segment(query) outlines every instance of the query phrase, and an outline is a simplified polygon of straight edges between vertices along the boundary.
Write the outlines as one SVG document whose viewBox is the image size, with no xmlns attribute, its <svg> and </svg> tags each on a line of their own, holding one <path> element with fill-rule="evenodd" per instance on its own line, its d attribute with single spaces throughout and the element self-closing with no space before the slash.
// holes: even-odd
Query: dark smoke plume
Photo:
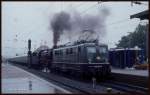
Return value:
<svg viewBox="0 0 150 95">
<path fill-rule="evenodd" d="M 109 10 L 107 8 L 103 8 L 105 9 L 100 10 L 98 14 L 92 15 L 87 14 L 85 15 L 81 15 L 77 12 L 75 11 L 71 13 L 72 12 L 66 13 L 68 12 L 62 12 L 55 14 L 51 22 L 51 26 L 53 31 L 53 41 L 55 47 L 58 43 L 60 39 L 60 38 L 69 39 L 71 42 L 79 40 L 87 40 L 96 39 L 100 40 L 104 35 L 106 31 L 105 26 L 106 17 L 109 15 Z"/>
<path fill-rule="evenodd" d="M 62 35 L 64 30 L 70 30 L 71 29 L 70 16 L 70 15 L 64 12 L 62 12 L 57 14 L 56 14 L 51 22 L 51 26 L 53 30 L 53 38 L 54 36 L 53 40 L 54 46 L 56 46 L 58 41 L 59 41 L 60 37 L 60 35 Z"/>
</svg>

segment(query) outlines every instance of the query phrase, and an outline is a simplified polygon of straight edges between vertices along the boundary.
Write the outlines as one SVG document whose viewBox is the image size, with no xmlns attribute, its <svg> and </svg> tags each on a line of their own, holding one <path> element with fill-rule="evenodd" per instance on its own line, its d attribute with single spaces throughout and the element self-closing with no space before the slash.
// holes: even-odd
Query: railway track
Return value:
<svg viewBox="0 0 150 95">
<path fill-rule="evenodd" d="M 43 78 L 48 81 L 60 86 L 61 87 L 70 91 L 74 93 L 80 94 L 84 93 L 82 94 L 86 94 L 101 93 L 107 93 L 106 91 L 106 87 L 98 86 L 96 86 L 96 89 L 94 89 L 92 88 L 92 84 L 90 83 L 80 81 L 76 81 L 74 78 L 74 80 L 69 78 L 63 77 L 63 75 L 59 76 L 61 75 L 59 75 L 48 73 L 43 72 L 35 70 L 36 69 L 29 69 L 25 66 L 20 65 L 16 64 L 12 64 L 18 67 L 28 71 L 29 72 L 34 74 L 42 78 Z M 112 92 L 112 93 L 116 93 L 121 92 L 114 89 Z"/>
<path fill-rule="evenodd" d="M 100 81 L 96 83 L 95 88 L 92 88 L 93 83 L 92 82 L 91 80 L 84 80 L 77 78 L 71 77 L 68 75 L 67 75 L 59 74 L 61 75 L 51 74 L 32 69 L 29 69 L 25 66 L 20 65 L 16 64 L 13 65 L 18 66 L 30 72 L 47 80 L 48 81 L 52 82 L 66 89 L 70 90 L 74 93 L 82 93 L 86 94 L 101 93 L 100 90 L 103 86 L 103 89 L 105 86 L 105 89 L 101 90 L 103 94 L 104 93 L 107 93 L 107 88 L 111 88 L 116 91 L 112 91 L 112 93 L 132 93 L 147 94 L 148 92 L 148 88 L 141 87 L 139 86 L 131 85 L 119 82 L 114 81 L 112 80 Z"/>
<path fill-rule="evenodd" d="M 148 94 L 148 88 L 146 88 L 138 86 L 127 84 L 119 82 L 113 81 L 106 81 L 108 82 L 99 83 L 99 85 L 108 86 L 112 88 L 113 88 L 129 93 L 135 93 L 144 94 Z"/>
<path fill-rule="evenodd" d="M 133 85 L 145 88 L 148 88 L 148 81 L 149 81 L 148 77 L 144 76 L 131 75 L 127 74 L 113 73 L 112 72 L 112 76 L 111 76 L 113 81 L 124 83 Z"/>
<path fill-rule="evenodd" d="M 144 94 L 148 94 L 148 88 L 144 86 L 145 87 L 141 86 L 130 84 L 127 82 L 123 83 L 125 82 L 119 82 L 115 80 L 111 79 L 105 79 L 107 80 L 104 79 L 102 80 L 98 80 L 96 85 L 101 86 L 109 87 L 115 89 L 116 89 L 123 92 L 132 93 Z M 87 83 L 91 83 L 92 84 L 91 80 L 90 79 L 86 80 L 81 79 L 77 78 L 76 80 L 82 81 L 86 81 Z M 72 77 L 66 76 L 70 78 Z"/>
</svg>

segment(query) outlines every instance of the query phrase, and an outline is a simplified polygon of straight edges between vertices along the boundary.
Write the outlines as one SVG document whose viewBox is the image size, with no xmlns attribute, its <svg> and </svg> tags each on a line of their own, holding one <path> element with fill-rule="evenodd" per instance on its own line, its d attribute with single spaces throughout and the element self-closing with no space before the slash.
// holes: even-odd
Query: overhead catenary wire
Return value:
<svg viewBox="0 0 150 95">
<path fill-rule="evenodd" d="M 26 46 L 25 48 L 20 48 L 16 47 L 18 48 L 11 47 L 6 47 L 10 49 L 11 48 L 12 50 L 17 49 L 23 50 L 27 50 Z M 116 21 L 120 23 L 124 22 L 125 19 L 121 21 Z M 118 23 L 113 23 L 115 22 L 111 23 L 111 25 L 117 24 Z M 21 55 L 18 53 L 17 53 L 17 54 Z M 26 54 L 25 52 L 24 54 Z M 133 22 L 133 24 L 134 24 L 134 23 Z M 124 25 L 123 26 L 124 28 Z M 119 28 L 120 28 L 120 27 L 119 26 Z M 116 28 L 115 27 L 115 29 L 116 29 Z"/>
<path fill-rule="evenodd" d="M 124 22 L 131 21 L 131 19 L 129 18 L 125 18 L 127 19 L 124 19 L 110 23 L 107 24 L 107 26 L 112 26 L 110 25 L 118 24 Z"/>
<path fill-rule="evenodd" d="M 124 19 L 119 21 L 114 22 L 107 25 L 107 26 L 111 26 L 115 24 L 122 23 L 122 22 L 126 22 L 130 20 L 131 21 L 130 18 Z M 96 5 L 100 4 L 100 3 L 97 3 L 82 12 L 81 15 L 84 13 L 86 13 L 89 10 L 95 7 Z M 103 3 L 102 1 L 101 3 Z M 105 26 L 106 26 L 106 25 Z"/>
<path fill-rule="evenodd" d="M 108 26 L 120 23 L 124 22 L 128 22 L 126 21 L 130 20 L 130 18 L 126 18 L 128 19 L 124 19 L 119 21 L 117 21 L 106 25 Z M 27 37 L 33 32 L 29 32 L 28 34 L 23 37 Z M 43 33 L 43 31 L 40 33 L 39 34 Z M 41 26 L 40 24 L 39 26 Z M 36 26 L 35 28 L 37 28 Z M 47 32 L 46 30 L 45 32 Z M 43 22 L 43 24 L 44 24 L 44 23 Z"/>
<path fill-rule="evenodd" d="M 89 10 L 95 7 L 95 6 L 105 2 L 104 0 L 102 3 L 102 0 L 99 4 L 99 2 L 95 4 L 87 9 L 83 11 L 82 11 L 81 15 L 85 13 Z M 133 3 L 141 5 L 145 5 L 148 6 L 148 4 L 136 1 L 132 1 L 131 0 L 131 4 L 133 2 Z"/>
<path fill-rule="evenodd" d="M 121 20 L 110 23 L 105 25 L 105 26 L 109 26 L 107 27 L 117 24 L 125 22 L 130 21 L 131 21 L 130 18 L 126 18 L 126 19 Z M 30 32 L 25 36 L 27 37 L 31 32 Z M 22 42 L 25 42 L 27 40 L 22 40 Z M 40 33 L 39 34 L 43 33 L 43 31 Z M 31 42 L 35 42 L 37 41 L 33 41 Z M 47 32 L 46 30 L 45 32 Z M 8 41 L 10 41 L 9 39 Z M 18 41 L 20 41 L 19 39 Z M 6 41 L 7 41 L 7 40 L 6 39 Z"/>
<path fill-rule="evenodd" d="M 86 13 L 89 9 L 93 8 L 100 3 L 97 3 L 95 4 L 82 12 L 81 14 Z M 32 32 L 31 30 L 30 32 L 27 32 L 29 33 L 24 36 L 25 38 L 29 36 Z M 86 2 L 84 2 L 80 4 L 80 6 L 84 3 Z M 38 26 L 42 26 L 44 23 L 41 25 Z M 40 34 L 43 33 L 42 31 Z M 101 3 L 103 3 L 102 1 Z M 35 28 L 37 28 L 36 26 Z M 32 30 L 34 30 L 33 28 Z"/>
<path fill-rule="evenodd" d="M 97 5 L 103 3 L 102 1 L 99 1 L 100 3 L 97 2 L 97 3 L 85 10 L 80 14 L 83 14 L 87 12 L 87 11 L 93 8 Z M 77 7 L 79 7 L 83 5 L 84 3 L 85 5 L 85 2 L 81 2 Z M 27 37 L 31 32 L 32 34 L 31 30 L 28 35 L 27 33 L 27 36 L 24 37 Z M 140 4 L 144 4 L 146 5 L 148 4 L 142 3 Z M 18 35 L 21 33 L 20 31 Z M 63 3 L 63 2 L 62 1 L 62 3 Z M 33 30 L 34 30 L 34 29 L 33 28 Z"/>
<path fill-rule="evenodd" d="M 116 21 L 105 25 L 108 26 L 109 26 L 121 23 L 131 21 L 130 18 L 127 18 L 122 20 Z M 27 40 L 21 40 L 23 42 Z M 38 34 L 44 33 L 42 32 Z M 32 41 L 35 42 L 37 41 Z M 10 41 L 9 39 L 8 41 Z M 19 39 L 18 41 L 20 41 Z M 6 39 L 6 41 L 7 41 L 7 40 Z"/>
<path fill-rule="evenodd" d="M 132 20 L 130 18 L 126 18 L 126 19 L 121 20 L 107 24 L 107 26 L 109 26 L 120 23 L 130 21 Z M 95 4 L 87 9 L 80 14 L 86 13 L 89 9 L 93 8 L 100 3 L 96 3 L 98 4 Z M 143 4 L 145 3 L 140 3 Z M 102 1 L 101 3 L 103 3 Z"/>
<path fill-rule="evenodd" d="M 83 11 L 82 10 L 81 16 L 84 12 L 85 13 L 90 9 L 94 8 L 95 6 L 99 4 L 100 3 L 97 3 L 92 6 Z"/>
<path fill-rule="evenodd" d="M 78 8 L 82 6 L 82 5 L 86 3 L 84 2 L 81 3 L 74 7 L 78 7 Z"/>
<path fill-rule="evenodd" d="M 111 23 L 106 26 L 110 26 L 116 24 L 121 23 L 128 20 L 129 19 L 124 19 L 126 20 L 123 20 Z M 87 9 L 83 12 L 81 13 L 84 13 L 88 11 L 90 9 L 99 4 L 96 4 L 98 3 L 95 4 Z M 26 37 L 31 33 L 33 32 L 29 32 L 28 34 L 23 37 Z M 43 33 L 43 31 L 40 33 L 39 34 Z M 80 6 L 82 5 L 81 3 Z M 37 28 L 36 26 L 35 28 Z M 33 30 L 34 30 L 34 29 L 33 28 Z M 21 33 L 21 32 L 20 31 L 20 33 Z"/>
<path fill-rule="evenodd" d="M 117 26 L 109 27 L 108 25 L 109 28 L 113 29 L 117 30 L 115 29 L 120 29 L 126 27 L 123 25 L 121 26 Z M 130 26 L 135 25 L 135 23 L 131 23 Z M 128 29 L 130 29 L 130 27 L 125 28 Z M 128 25 L 129 25 L 129 24 L 128 23 Z M 110 26 L 111 26 L 111 25 L 110 24 Z"/>
</svg>

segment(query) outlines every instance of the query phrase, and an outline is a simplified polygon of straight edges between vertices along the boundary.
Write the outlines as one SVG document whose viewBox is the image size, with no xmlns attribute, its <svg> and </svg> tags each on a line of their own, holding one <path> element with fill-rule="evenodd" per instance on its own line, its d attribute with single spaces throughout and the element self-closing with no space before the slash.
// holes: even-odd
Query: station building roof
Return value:
<svg viewBox="0 0 150 95">
<path fill-rule="evenodd" d="M 112 48 L 108 51 L 119 51 L 132 50 L 143 50 L 139 48 L 118 48 L 120 49 L 116 48 Z"/>
</svg>

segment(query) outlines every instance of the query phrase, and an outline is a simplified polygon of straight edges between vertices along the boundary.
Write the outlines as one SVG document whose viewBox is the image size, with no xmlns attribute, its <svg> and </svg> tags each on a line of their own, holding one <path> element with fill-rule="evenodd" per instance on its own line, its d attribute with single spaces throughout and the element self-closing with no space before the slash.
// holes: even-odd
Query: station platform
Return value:
<svg viewBox="0 0 150 95">
<path fill-rule="evenodd" d="M 24 70 L 6 63 L 2 63 L 2 94 L 6 94 L 13 93 L 11 94 L 17 93 L 15 94 L 20 93 L 50 93 L 54 94 L 59 93 L 57 94 L 62 93 L 68 93 L 68 94 L 72 92 L 65 90 L 67 89 L 62 88 L 47 81 L 28 72 Z"/>
<path fill-rule="evenodd" d="M 150 71 L 147 70 L 138 70 L 131 68 L 133 69 L 126 68 L 128 69 L 123 69 L 115 68 L 111 68 L 111 72 L 114 73 L 125 74 L 132 75 L 141 76 L 148 77 L 149 76 L 148 72 Z"/>
</svg>

